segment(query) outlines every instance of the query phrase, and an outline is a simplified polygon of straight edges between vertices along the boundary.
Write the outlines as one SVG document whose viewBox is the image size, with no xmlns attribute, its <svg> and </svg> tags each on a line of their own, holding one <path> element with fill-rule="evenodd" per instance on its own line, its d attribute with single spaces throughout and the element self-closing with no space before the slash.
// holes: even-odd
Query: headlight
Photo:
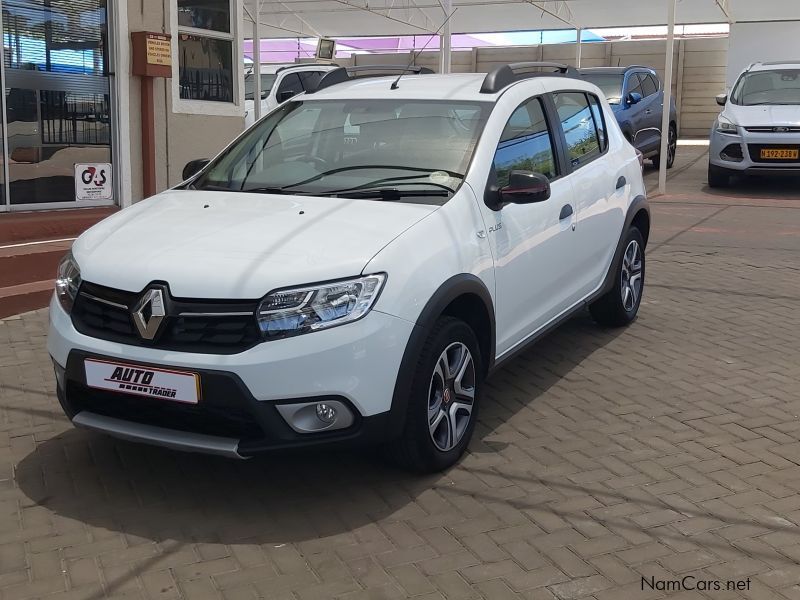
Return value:
<svg viewBox="0 0 800 600">
<path fill-rule="evenodd" d="M 376 274 L 368 276 L 319 285 L 279 290 L 267 295 L 258 307 L 257 316 L 260 329 L 265 339 L 272 339 L 303 334 L 355 321 L 366 315 L 372 307 L 380 292 L 386 279 L 386 274 Z"/>
<path fill-rule="evenodd" d="M 71 310 L 81 282 L 80 269 L 70 250 L 64 257 L 58 265 L 55 286 L 55 292 L 62 306 L 68 314 Z"/>
<path fill-rule="evenodd" d="M 716 127 L 716 131 L 726 134 L 732 134 L 734 135 L 738 133 L 738 128 L 732 121 L 721 115 L 717 119 Z"/>
</svg>

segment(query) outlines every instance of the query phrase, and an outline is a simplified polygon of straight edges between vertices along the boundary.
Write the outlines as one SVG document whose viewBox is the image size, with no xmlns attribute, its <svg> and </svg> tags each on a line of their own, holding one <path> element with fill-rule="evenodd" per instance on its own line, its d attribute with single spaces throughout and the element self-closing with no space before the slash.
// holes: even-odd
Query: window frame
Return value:
<svg viewBox="0 0 800 600">
<path fill-rule="evenodd" d="M 243 55 L 242 41 L 239 36 L 241 13 L 241 0 L 228 0 L 230 7 L 230 31 L 226 32 L 178 25 L 178 0 L 170 0 L 171 13 L 172 51 L 172 107 L 174 113 L 242 117 L 244 109 L 244 71 L 243 62 L 237 58 Z M 179 50 L 180 36 L 185 34 L 205 38 L 227 41 L 231 43 L 232 87 L 232 102 L 190 99 L 180 98 L 180 73 Z"/>
<path fill-rule="evenodd" d="M 550 105 L 551 118 L 557 127 L 558 136 L 561 152 L 561 158 L 565 170 L 563 175 L 567 176 L 592 163 L 609 153 L 610 145 L 610 140 L 608 126 L 603 104 L 599 97 L 589 91 L 581 89 L 576 89 L 566 88 L 548 93 Z M 601 110 L 601 117 L 606 135 L 606 141 L 605 148 L 599 153 L 588 160 L 577 165 L 573 164 L 570 158 L 565 134 L 556 108 L 554 94 L 573 93 L 581 94 L 585 97 L 589 111 L 592 116 L 595 129 L 595 134 L 599 140 L 599 136 L 597 132 L 597 125 L 594 121 L 594 116 L 589 97 L 592 96 L 596 99 Z"/>
</svg>

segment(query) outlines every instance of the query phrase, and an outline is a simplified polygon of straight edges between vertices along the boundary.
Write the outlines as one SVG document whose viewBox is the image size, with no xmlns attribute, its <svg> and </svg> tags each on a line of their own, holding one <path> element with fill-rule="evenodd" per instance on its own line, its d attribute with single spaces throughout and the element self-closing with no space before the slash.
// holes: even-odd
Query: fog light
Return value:
<svg viewBox="0 0 800 600">
<path fill-rule="evenodd" d="M 292 429 L 299 433 L 311 433 L 343 429 L 353 426 L 357 417 L 346 403 L 331 397 L 321 402 L 282 403 L 274 405 L 278 412 Z"/>
<path fill-rule="evenodd" d="M 327 424 L 333 423 L 336 419 L 337 411 L 333 406 L 323 403 L 316 404 L 316 413 L 318 418 L 323 422 Z"/>
</svg>

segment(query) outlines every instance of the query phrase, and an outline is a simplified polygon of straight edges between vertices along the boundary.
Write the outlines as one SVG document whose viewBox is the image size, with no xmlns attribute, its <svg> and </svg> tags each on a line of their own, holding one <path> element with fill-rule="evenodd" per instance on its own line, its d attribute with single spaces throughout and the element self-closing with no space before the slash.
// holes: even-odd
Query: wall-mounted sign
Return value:
<svg viewBox="0 0 800 600">
<path fill-rule="evenodd" d="M 76 163 L 74 168 L 75 190 L 76 201 L 103 200 L 113 200 L 112 175 L 112 165 L 109 163 Z"/>
<path fill-rule="evenodd" d="M 146 39 L 146 55 L 148 64 L 158 65 L 172 66 L 171 42 L 170 37 L 162 34 L 147 34 Z"/>
<path fill-rule="evenodd" d="M 132 74 L 137 76 L 150 77 L 159 77 L 168 78 L 172 76 L 172 51 L 171 36 L 167 34 L 141 31 L 131 33 L 132 45 Z"/>
</svg>

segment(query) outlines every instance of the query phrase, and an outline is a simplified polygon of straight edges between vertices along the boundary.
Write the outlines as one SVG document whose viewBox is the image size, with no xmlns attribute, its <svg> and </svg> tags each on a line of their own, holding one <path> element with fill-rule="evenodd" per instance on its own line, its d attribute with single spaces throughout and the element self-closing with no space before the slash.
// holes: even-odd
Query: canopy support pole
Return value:
<svg viewBox="0 0 800 600">
<path fill-rule="evenodd" d="M 451 28 L 452 0 L 441 0 L 441 5 L 444 11 L 445 22 L 440 37 L 440 73 L 445 74 L 451 72 L 451 61 L 452 57 L 451 46 Z"/>
<path fill-rule="evenodd" d="M 582 29 L 577 27 L 576 31 L 577 35 L 576 42 L 576 60 L 575 64 L 576 68 L 581 68 L 582 48 Z"/>
<path fill-rule="evenodd" d="M 260 27 L 261 5 L 261 0 L 255 0 L 255 10 L 253 28 L 253 58 L 254 80 L 254 92 L 253 96 L 254 102 L 254 110 L 255 122 L 261 118 L 261 97 L 262 93 L 261 78 L 261 48 Z"/>
<path fill-rule="evenodd" d="M 670 119 L 671 111 L 673 71 L 674 36 L 677 0 L 666 0 L 668 13 L 668 34 L 666 52 L 661 132 L 660 160 L 658 189 L 660 194 L 666 194 L 666 186 Z"/>
</svg>

